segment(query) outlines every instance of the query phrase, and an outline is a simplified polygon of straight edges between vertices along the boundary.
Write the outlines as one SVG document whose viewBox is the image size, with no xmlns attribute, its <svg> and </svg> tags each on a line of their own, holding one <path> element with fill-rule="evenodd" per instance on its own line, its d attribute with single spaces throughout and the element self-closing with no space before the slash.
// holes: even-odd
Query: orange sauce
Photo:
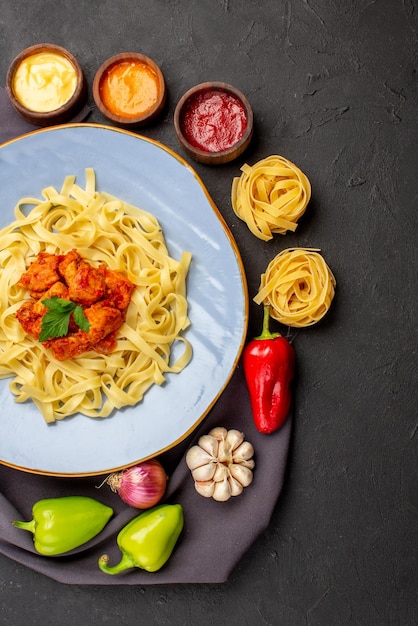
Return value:
<svg viewBox="0 0 418 626">
<path fill-rule="evenodd" d="M 105 71 L 99 87 L 101 99 L 110 112 L 121 117 L 132 118 L 147 113 L 157 102 L 159 92 L 157 75 L 152 68 L 143 62 L 132 59 L 126 59 L 112 65 Z"/>
</svg>

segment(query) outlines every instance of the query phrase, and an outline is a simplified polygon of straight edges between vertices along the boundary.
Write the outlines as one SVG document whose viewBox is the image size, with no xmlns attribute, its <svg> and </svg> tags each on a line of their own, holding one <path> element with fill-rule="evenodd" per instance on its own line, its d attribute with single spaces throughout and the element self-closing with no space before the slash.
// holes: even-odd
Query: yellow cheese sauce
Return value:
<svg viewBox="0 0 418 626">
<path fill-rule="evenodd" d="M 15 73 L 13 87 L 16 98 L 29 110 L 37 112 L 48 112 L 56 110 L 65 104 L 74 93 L 77 85 L 77 76 L 73 64 L 65 57 L 59 54 L 47 52 L 41 52 L 29 56 L 20 63 Z"/>
</svg>

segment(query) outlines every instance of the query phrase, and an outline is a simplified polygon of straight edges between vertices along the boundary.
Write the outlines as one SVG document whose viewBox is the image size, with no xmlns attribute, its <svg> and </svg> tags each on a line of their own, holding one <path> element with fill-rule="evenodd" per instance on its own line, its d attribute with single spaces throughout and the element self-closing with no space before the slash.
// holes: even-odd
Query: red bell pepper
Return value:
<svg viewBox="0 0 418 626">
<path fill-rule="evenodd" d="M 289 411 L 292 397 L 291 390 L 291 383 L 294 377 L 295 363 L 295 352 L 293 347 L 286 338 L 277 333 L 271 333 L 269 329 L 270 307 L 265 305 L 264 310 L 263 327 L 261 335 L 250 341 L 244 349 L 243 356 L 243 367 L 246 381 L 249 392 L 253 418 L 257 429 L 262 433 L 269 434 L 280 428 L 285 421 Z"/>
</svg>

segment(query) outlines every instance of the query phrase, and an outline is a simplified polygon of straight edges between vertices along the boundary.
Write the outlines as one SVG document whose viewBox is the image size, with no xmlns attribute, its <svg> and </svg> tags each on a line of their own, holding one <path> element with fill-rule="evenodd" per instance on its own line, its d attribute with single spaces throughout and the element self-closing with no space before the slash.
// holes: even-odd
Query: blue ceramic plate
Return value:
<svg viewBox="0 0 418 626">
<path fill-rule="evenodd" d="M 48 185 L 60 187 L 66 175 L 76 173 L 78 184 L 85 185 L 85 167 L 93 167 L 96 172 L 98 189 L 119 197 L 154 214 L 161 223 L 170 255 L 178 259 L 184 249 L 192 252 L 192 262 L 188 277 L 188 298 L 191 327 L 185 332 L 193 347 L 193 361 L 179 374 L 169 374 L 163 387 L 153 386 L 138 405 L 117 411 L 107 419 L 95 419 L 79 415 L 48 425 L 32 403 L 15 404 L 7 379 L 0 381 L 0 461 L 4 464 L 34 473 L 76 476 L 106 473 L 154 456 L 175 446 L 196 428 L 216 401 L 230 380 L 244 345 L 248 318 L 248 299 L 244 271 L 237 247 L 232 236 L 199 177 L 189 165 L 173 152 L 157 142 L 111 127 L 82 124 L 52 128 L 29 134 L 0 146 L 0 182 L 1 196 L 0 229 L 14 220 L 14 205 L 23 196 L 40 197 L 41 190 Z"/>
</svg>

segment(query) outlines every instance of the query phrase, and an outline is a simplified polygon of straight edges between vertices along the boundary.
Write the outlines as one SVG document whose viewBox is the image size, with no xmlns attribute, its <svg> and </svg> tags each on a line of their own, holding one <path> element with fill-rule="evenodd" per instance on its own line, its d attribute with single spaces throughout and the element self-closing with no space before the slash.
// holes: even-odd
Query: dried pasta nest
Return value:
<svg viewBox="0 0 418 626">
<path fill-rule="evenodd" d="M 232 208 L 237 216 L 245 222 L 252 233 L 260 239 L 266 241 L 272 239 L 274 233 L 285 234 L 289 231 L 295 232 L 299 218 L 303 215 L 311 197 L 311 185 L 306 175 L 294 164 L 283 156 L 273 155 L 255 163 L 252 167 L 245 163 L 241 169 L 242 175 L 233 179 L 231 195 Z"/>
<path fill-rule="evenodd" d="M 191 446 L 186 455 L 186 462 L 192 474 L 196 490 L 202 496 L 219 501 L 227 501 L 233 496 L 240 495 L 245 487 L 251 484 L 253 479 L 253 470 L 255 463 L 253 459 L 254 450 L 252 444 L 244 440 L 244 434 L 235 429 L 228 430 L 223 427 L 216 427 L 207 434 L 200 437 L 197 445 Z"/>
<path fill-rule="evenodd" d="M 317 249 L 299 248 L 291 248 L 282 251 L 271 261 L 261 279 L 259 290 L 254 300 L 258 304 L 269 305 L 271 316 L 282 324 L 294 327 L 304 327 L 313 325 L 323 318 L 329 309 L 335 293 L 336 280 L 331 270 Z"/>
</svg>

